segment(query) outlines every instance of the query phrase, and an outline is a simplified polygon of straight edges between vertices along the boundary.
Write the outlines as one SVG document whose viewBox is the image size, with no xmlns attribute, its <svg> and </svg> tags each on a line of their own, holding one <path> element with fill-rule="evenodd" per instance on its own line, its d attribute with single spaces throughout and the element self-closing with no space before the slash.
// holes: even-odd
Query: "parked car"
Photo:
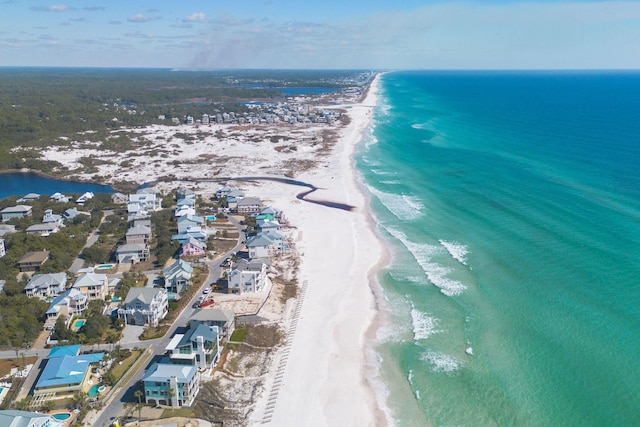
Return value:
<svg viewBox="0 0 640 427">
<path fill-rule="evenodd" d="M 207 294 L 209 293 L 211 289 L 208 287 L 203 290 L 203 294 Z"/>
</svg>

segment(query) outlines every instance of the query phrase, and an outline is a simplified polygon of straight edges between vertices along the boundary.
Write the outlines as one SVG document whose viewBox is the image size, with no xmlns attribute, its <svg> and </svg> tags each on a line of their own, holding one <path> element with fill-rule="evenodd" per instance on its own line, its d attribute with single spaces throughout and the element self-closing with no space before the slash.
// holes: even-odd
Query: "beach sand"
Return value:
<svg viewBox="0 0 640 427">
<path fill-rule="evenodd" d="M 344 203 L 357 207 L 351 212 L 297 201 L 279 194 L 279 198 L 287 203 L 278 207 L 286 210 L 289 220 L 302 232 L 302 239 L 297 244 L 302 257 L 300 283 L 306 283 L 306 292 L 290 348 L 285 351 L 286 366 L 280 369 L 280 377 L 276 384 L 267 384 L 262 401 L 257 403 L 253 417 L 254 425 L 266 420 L 277 426 L 348 426 L 386 425 L 385 417 L 376 400 L 374 391 L 367 378 L 375 367 L 367 364 L 365 356 L 367 333 L 376 315 L 371 272 L 383 257 L 384 249 L 372 228 L 367 201 L 358 183 L 352 157 L 354 150 L 369 122 L 376 102 L 377 78 L 363 103 L 353 105 L 349 112 L 352 121 L 345 129 L 326 167 L 300 175 L 296 178 L 322 189 L 312 194 L 311 198 Z M 272 376 L 278 376 L 277 366 L 273 366 Z M 298 190 L 290 189 L 292 194 Z"/>
</svg>

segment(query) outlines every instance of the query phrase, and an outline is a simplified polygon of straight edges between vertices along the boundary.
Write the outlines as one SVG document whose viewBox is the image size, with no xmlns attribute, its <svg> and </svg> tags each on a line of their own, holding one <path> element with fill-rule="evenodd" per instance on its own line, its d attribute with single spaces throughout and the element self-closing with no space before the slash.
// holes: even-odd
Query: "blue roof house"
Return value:
<svg viewBox="0 0 640 427">
<path fill-rule="evenodd" d="M 46 365 L 39 378 L 35 386 L 33 393 L 34 397 L 45 395 L 64 396 L 72 395 L 77 392 L 87 392 L 90 387 L 89 378 L 91 374 L 91 367 L 101 362 L 105 353 L 96 353 L 79 355 L 80 345 L 74 345 L 55 347 L 50 351 Z"/>
</svg>

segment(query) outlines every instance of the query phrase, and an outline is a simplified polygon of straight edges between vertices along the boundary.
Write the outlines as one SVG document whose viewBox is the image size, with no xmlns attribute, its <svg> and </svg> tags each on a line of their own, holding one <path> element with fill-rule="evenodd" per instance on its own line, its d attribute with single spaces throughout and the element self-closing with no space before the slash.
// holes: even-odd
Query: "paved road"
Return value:
<svg viewBox="0 0 640 427">
<path fill-rule="evenodd" d="M 113 210 L 105 210 L 102 217 L 99 225 L 89 236 L 83 248 L 91 247 L 98 239 L 100 235 L 99 228 L 105 219 L 107 217 L 113 214 Z M 80 258 L 80 253 L 77 258 L 73 262 L 69 269 L 71 272 L 76 273 L 83 267 L 84 263 L 84 259 Z"/>
<path fill-rule="evenodd" d="M 220 258 L 215 259 L 217 260 L 205 262 L 209 269 L 209 274 L 200 289 L 196 292 L 173 324 L 169 331 L 163 338 L 135 343 L 135 346 L 142 348 L 149 348 L 154 355 L 147 365 L 141 366 L 126 384 L 123 384 L 113 397 L 110 403 L 106 405 L 98 417 L 92 424 L 92 426 L 99 427 L 108 427 L 114 417 L 120 416 L 123 412 L 125 403 L 136 401 L 134 394 L 138 383 L 142 378 L 147 368 L 164 354 L 166 347 L 178 328 L 183 328 L 187 326 L 189 320 L 196 310 L 193 306 L 203 289 L 219 278 L 221 273 Z M 243 244 L 238 243 L 232 250 L 222 256 L 223 259 L 229 256 L 232 252 L 236 252 L 243 248 Z M 240 224 L 234 219 L 230 217 L 230 222 L 240 229 Z M 244 241 L 244 233 L 240 232 L 239 242 Z M 94 348 L 105 346 L 112 346 L 110 344 L 93 347 Z M 126 345 L 132 347 L 134 343 Z"/>
</svg>

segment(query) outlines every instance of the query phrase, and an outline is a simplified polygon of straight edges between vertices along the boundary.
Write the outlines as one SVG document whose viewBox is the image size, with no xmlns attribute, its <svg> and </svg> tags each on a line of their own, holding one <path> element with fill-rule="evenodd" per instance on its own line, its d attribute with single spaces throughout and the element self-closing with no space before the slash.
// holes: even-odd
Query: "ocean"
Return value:
<svg viewBox="0 0 640 427">
<path fill-rule="evenodd" d="M 640 72 L 389 72 L 382 76 L 378 102 L 370 132 L 356 154 L 356 165 L 371 196 L 371 207 L 380 235 L 392 256 L 391 264 L 378 273 L 386 321 L 378 333 L 376 349 L 388 408 L 397 426 L 640 426 L 640 238 Z"/>
</svg>

